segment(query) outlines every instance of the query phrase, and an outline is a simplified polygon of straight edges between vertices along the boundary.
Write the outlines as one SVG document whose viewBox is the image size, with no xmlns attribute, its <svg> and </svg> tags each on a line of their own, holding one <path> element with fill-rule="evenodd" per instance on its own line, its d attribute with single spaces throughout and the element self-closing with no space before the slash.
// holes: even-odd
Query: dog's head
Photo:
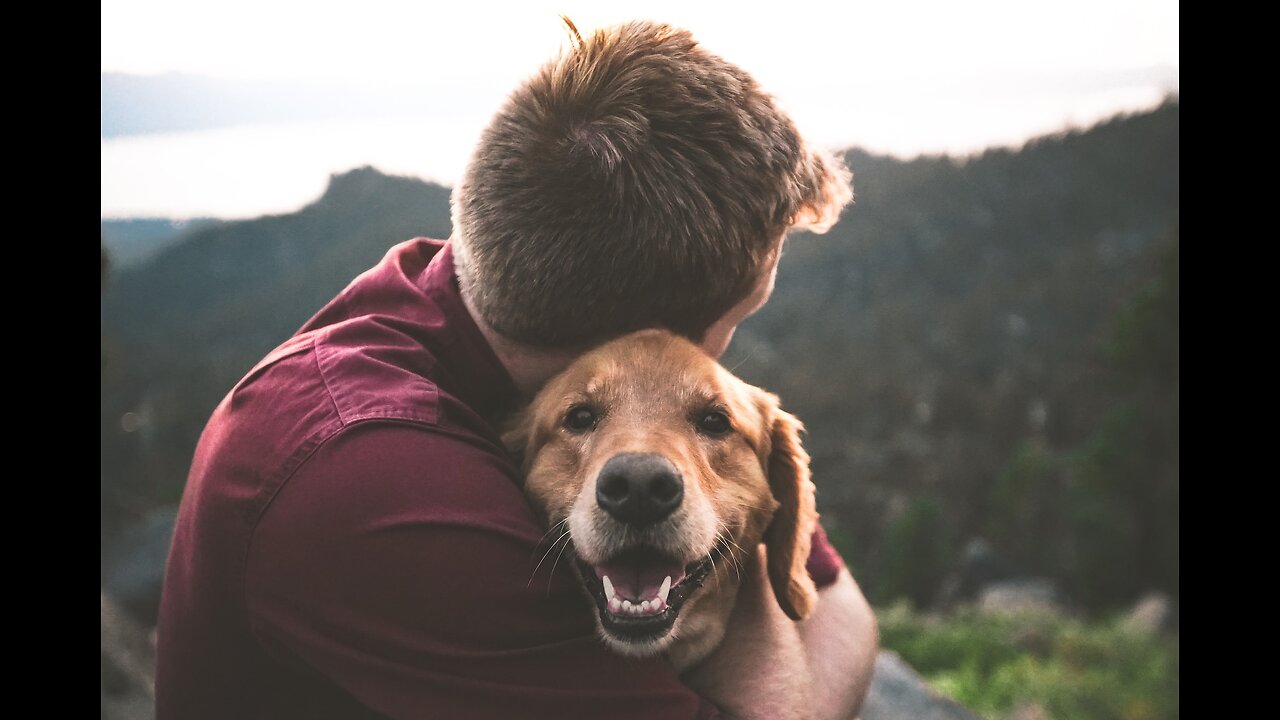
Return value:
<svg viewBox="0 0 1280 720">
<path fill-rule="evenodd" d="M 768 575 L 779 605 L 792 619 L 806 618 L 817 597 L 805 567 L 816 516 L 807 455 L 799 443 L 800 421 L 779 409 L 777 397 L 740 381 L 690 342 L 664 331 L 646 330 L 614 340 L 582 356 L 543 388 L 505 436 L 507 444 L 522 460 L 527 493 L 548 524 L 551 543 L 564 542 L 588 594 L 593 599 L 601 635 L 616 651 L 639 656 L 665 651 L 690 615 L 713 610 L 700 602 L 704 583 L 734 584 L 742 563 L 752 560 L 760 541 L 766 542 Z"/>
</svg>

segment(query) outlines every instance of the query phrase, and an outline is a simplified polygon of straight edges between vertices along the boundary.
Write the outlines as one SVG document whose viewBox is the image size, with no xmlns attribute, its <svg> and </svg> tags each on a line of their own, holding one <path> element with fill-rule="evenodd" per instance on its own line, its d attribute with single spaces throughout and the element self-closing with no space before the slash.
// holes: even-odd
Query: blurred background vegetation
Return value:
<svg viewBox="0 0 1280 720">
<path fill-rule="evenodd" d="M 1166 719 L 1178 715 L 1177 669 L 1179 492 L 1179 105 L 1173 97 L 1154 110 L 968 157 L 929 156 L 904 160 L 849 150 L 857 201 L 827 236 L 796 235 L 787 243 L 773 300 L 742 327 L 723 362 L 743 378 L 776 392 L 805 423 L 824 525 L 880 613 L 884 646 L 897 651 L 939 690 L 989 717 Z M 144 625 L 154 621 L 157 576 L 196 440 L 214 406 L 244 373 L 395 243 L 420 235 L 444 239 L 449 233 L 448 189 L 364 167 L 333 177 L 322 198 L 295 213 L 234 222 L 104 221 L 101 438 L 102 580 Z"/>
<path fill-rule="evenodd" d="M 1161 720 L 1179 715 L 1178 668 L 1178 643 L 1176 634 L 1150 632 L 1150 628 L 1117 616 L 1087 621 L 1053 612 L 1029 610 L 1017 613 L 985 613 L 964 607 L 945 617 L 920 615 L 910 610 L 909 603 L 901 602 L 878 611 L 883 646 L 895 649 L 939 691 L 988 718 L 1114 718 L 1118 720 Z"/>
</svg>

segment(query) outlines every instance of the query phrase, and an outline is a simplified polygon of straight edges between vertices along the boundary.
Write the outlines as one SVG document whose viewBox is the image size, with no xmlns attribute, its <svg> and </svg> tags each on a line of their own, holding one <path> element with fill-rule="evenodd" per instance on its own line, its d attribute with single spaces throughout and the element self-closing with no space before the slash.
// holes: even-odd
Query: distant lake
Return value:
<svg viewBox="0 0 1280 720">
<path fill-rule="evenodd" d="M 331 174 L 370 164 L 386 173 L 409 175 L 451 186 L 458 180 L 489 115 L 472 109 L 449 121 L 436 118 L 239 126 L 220 129 L 132 136 L 102 140 L 101 217 L 242 218 L 294 211 L 321 196 Z M 898 97 L 877 99 L 798 94 L 785 106 L 813 142 L 834 149 L 858 145 L 871 151 L 908 157 L 922 153 L 969 154 L 991 146 L 1020 144 L 1028 138 L 1073 127 L 1082 128 L 1120 112 L 1149 109 L 1160 101 L 1165 91 L 1149 84 L 1102 89 L 960 92 L 961 87 L 931 94 L 902 89 Z M 938 105 L 947 105 L 946 113 L 939 115 Z"/>
<path fill-rule="evenodd" d="M 319 197 L 327 185 L 329 175 L 363 165 L 371 165 L 388 174 L 410 175 L 452 186 L 459 176 L 483 127 L 479 123 L 469 127 L 403 120 L 287 125 L 252 125 L 210 130 L 142 135 L 102 140 L 102 218 L 140 216 L 245 218 L 293 211 Z"/>
</svg>

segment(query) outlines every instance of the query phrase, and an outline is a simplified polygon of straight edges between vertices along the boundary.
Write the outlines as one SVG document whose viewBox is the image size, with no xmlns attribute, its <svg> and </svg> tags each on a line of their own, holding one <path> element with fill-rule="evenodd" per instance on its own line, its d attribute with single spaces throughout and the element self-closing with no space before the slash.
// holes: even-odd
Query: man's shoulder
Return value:
<svg viewBox="0 0 1280 720">
<path fill-rule="evenodd" d="M 255 446 L 260 458 L 287 456 L 302 446 L 315 446 L 351 425 L 381 420 L 419 425 L 432 428 L 450 424 L 466 404 L 441 391 L 434 376 L 435 359 L 423 345 L 367 318 L 353 319 L 296 335 L 271 352 L 235 385 L 214 414 L 206 433 L 222 428 L 238 440 Z M 452 412 L 441 412 L 442 399 Z M 446 432 L 456 432 L 456 428 L 441 427 Z"/>
<path fill-rule="evenodd" d="M 435 426 L 440 419 L 438 408 L 440 393 L 434 373 L 438 363 L 431 352 L 415 339 L 373 319 L 357 318 L 316 331 L 313 345 L 316 369 L 322 377 L 331 400 L 344 425 L 371 419 L 399 420 Z"/>
<path fill-rule="evenodd" d="M 493 512 L 494 503 L 511 507 L 523 523 L 528 519 L 516 468 L 499 439 L 497 430 L 452 392 L 436 382 L 437 362 L 430 349 L 377 318 L 361 317 L 302 333 L 271 354 L 232 392 L 230 408 L 257 414 L 268 407 L 274 416 L 263 432 L 279 441 L 280 459 L 272 473 L 279 478 L 273 493 L 307 493 L 312 499 L 331 492 L 336 502 L 356 488 L 367 508 L 409 510 L 425 513 L 420 521 L 468 522 L 474 517 L 486 525 L 502 513 Z"/>
<path fill-rule="evenodd" d="M 341 426 L 372 419 L 397 420 L 432 425 L 438 422 L 439 390 L 432 372 L 437 362 L 430 352 L 412 339 L 368 318 L 354 318 L 347 321 L 297 335 L 266 356 L 232 391 L 232 397 L 241 400 L 263 400 L 271 404 L 292 395 L 323 403 Z"/>
<path fill-rule="evenodd" d="M 387 362 L 386 357 L 400 341 L 360 320 L 298 334 L 271 352 L 233 387 L 211 417 L 196 449 L 187 492 L 249 498 L 260 509 L 319 448 L 358 426 L 390 424 L 409 425 L 440 433 L 447 445 L 459 442 L 453 436 L 470 434 L 441 424 L 440 391 L 428 373 L 416 372 L 412 364 Z M 342 334 L 357 334 L 370 345 L 362 349 Z M 426 353 L 420 348 L 400 347 L 401 353 Z M 489 442 L 491 452 L 500 453 L 502 449 Z"/>
<path fill-rule="evenodd" d="M 267 520 L 279 521 L 282 514 L 323 514 L 322 522 L 306 524 L 334 527 L 357 528 L 390 524 L 398 527 L 440 525 L 473 527 L 536 542 L 542 534 L 523 495 L 517 469 L 504 450 L 477 441 L 471 435 L 446 427 L 375 418 L 347 425 L 325 439 L 293 473 L 283 486 L 267 512 Z"/>
</svg>

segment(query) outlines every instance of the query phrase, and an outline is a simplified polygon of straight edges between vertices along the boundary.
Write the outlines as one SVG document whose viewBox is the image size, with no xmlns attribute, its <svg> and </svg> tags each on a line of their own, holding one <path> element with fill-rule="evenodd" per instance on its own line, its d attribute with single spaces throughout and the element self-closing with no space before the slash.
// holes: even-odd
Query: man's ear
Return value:
<svg viewBox="0 0 1280 720">
<path fill-rule="evenodd" d="M 768 556 L 767 570 L 775 596 L 782 610 L 793 620 L 801 620 L 809 616 L 817 600 L 817 590 L 806 568 L 811 544 L 811 537 L 816 528 L 818 517 L 815 504 L 815 487 L 810 479 L 809 457 L 798 439 L 804 425 L 796 418 L 773 405 L 771 412 L 766 413 L 770 427 L 771 450 L 766 464 L 770 487 L 779 506 L 764 536 Z"/>
</svg>

